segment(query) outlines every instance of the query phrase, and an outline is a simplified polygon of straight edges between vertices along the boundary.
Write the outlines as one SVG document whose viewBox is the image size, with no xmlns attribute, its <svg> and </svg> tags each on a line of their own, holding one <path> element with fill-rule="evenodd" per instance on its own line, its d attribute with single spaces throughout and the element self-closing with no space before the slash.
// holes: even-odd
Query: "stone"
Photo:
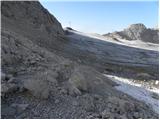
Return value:
<svg viewBox="0 0 160 120">
<path fill-rule="evenodd" d="M 112 103 L 110 101 L 108 104 L 107 102 L 107 107 L 110 108 L 112 108 Z"/>
<path fill-rule="evenodd" d="M 128 111 L 134 111 L 135 107 L 133 103 L 125 102 L 127 103 L 124 103 L 125 110 Z"/>
<path fill-rule="evenodd" d="M 143 80 L 150 78 L 152 78 L 150 77 L 152 76 L 147 73 L 138 73 L 137 76 L 137 78 L 141 79 L 145 79 Z"/>
<path fill-rule="evenodd" d="M 36 73 L 33 77 L 27 80 L 25 80 L 23 84 L 24 84 L 24 88 L 30 91 L 32 95 L 38 98 L 47 99 L 49 96 L 50 89 L 51 85 L 56 86 L 57 84 L 57 82 L 54 75 L 54 72 L 50 70 L 46 70 L 46 71 Z"/>
<path fill-rule="evenodd" d="M 133 118 L 136 119 L 140 117 L 139 114 L 139 112 L 134 112 L 133 114 Z"/>
<path fill-rule="evenodd" d="M 8 83 L 13 83 L 17 80 L 14 78 L 10 78 L 8 81 Z"/>
<path fill-rule="evenodd" d="M 78 101 L 73 101 L 72 104 L 74 106 L 78 106 L 79 105 Z"/>
<path fill-rule="evenodd" d="M 24 87 L 31 92 L 31 94 L 38 98 L 47 99 L 49 95 L 49 85 L 47 81 L 45 79 L 41 78 L 31 78 L 33 79 L 26 80 L 24 83 Z"/>
<path fill-rule="evenodd" d="M 98 119 L 102 117 L 100 115 L 96 113 L 93 113 L 89 115 L 85 118 L 90 119 Z"/>
<path fill-rule="evenodd" d="M 57 99 L 53 102 L 56 104 L 57 104 L 61 101 Z"/>
<path fill-rule="evenodd" d="M 16 109 L 8 106 L 9 107 L 2 107 L 1 111 L 1 115 L 4 116 L 14 116 L 16 113 Z"/>
<path fill-rule="evenodd" d="M 68 86 L 68 93 L 73 96 L 78 96 L 82 94 L 81 91 L 72 84 L 69 83 Z"/>
<path fill-rule="evenodd" d="M 1 85 L 1 90 L 2 96 L 9 93 L 12 93 L 18 90 L 18 88 L 19 88 L 17 84 L 11 83 L 4 83 L 2 84 Z"/>
<path fill-rule="evenodd" d="M 159 100 L 157 99 L 159 99 L 159 95 L 157 93 L 153 93 L 151 94 L 152 98 Z"/>
<path fill-rule="evenodd" d="M 105 110 L 100 114 L 102 115 L 102 119 L 106 119 L 110 118 L 110 112 L 106 110 Z"/>
<path fill-rule="evenodd" d="M 6 80 L 6 74 L 2 72 L 1 73 L 1 80 L 4 81 Z"/>
<path fill-rule="evenodd" d="M 30 104 L 22 104 L 15 103 L 11 104 L 11 106 L 12 107 L 16 108 L 18 112 L 22 112 L 22 111 L 26 110 L 29 105 Z"/>
<path fill-rule="evenodd" d="M 67 94 L 67 90 L 65 89 L 60 89 L 60 94 L 66 95 Z"/>
<path fill-rule="evenodd" d="M 79 65 L 81 66 L 76 66 L 69 79 L 69 86 L 71 90 L 71 93 L 73 92 L 72 90 L 75 90 L 75 92 L 80 93 L 82 91 L 88 92 L 92 92 L 92 93 L 100 95 L 102 94 L 102 95 L 106 94 L 106 95 L 110 94 L 112 87 L 113 86 L 117 85 L 116 83 L 104 76 L 100 73 L 94 69 L 90 67 L 85 67 L 87 66 Z M 106 91 L 107 91 L 108 89 L 108 92 L 103 92 Z M 107 86 L 109 87 L 106 87 Z"/>
</svg>

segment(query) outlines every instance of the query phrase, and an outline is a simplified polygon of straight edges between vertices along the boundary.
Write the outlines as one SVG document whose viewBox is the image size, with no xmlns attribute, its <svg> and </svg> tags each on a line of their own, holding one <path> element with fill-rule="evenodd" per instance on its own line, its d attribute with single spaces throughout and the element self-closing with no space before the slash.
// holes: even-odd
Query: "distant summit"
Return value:
<svg viewBox="0 0 160 120">
<path fill-rule="evenodd" d="M 137 24 L 133 24 L 131 25 L 127 28 L 122 31 L 117 32 L 117 31 L 112 33 L 104 34 L 104 36 L 106 36 L 110 37 L 114 39 L 119 39 L 134 40 L 141 40 L 145 42 L 158 43 L 159 43 L 159 33 L 158 29 L 152 29 L 148 28 L 143 24 L 139 23 Z"/>
</svg>

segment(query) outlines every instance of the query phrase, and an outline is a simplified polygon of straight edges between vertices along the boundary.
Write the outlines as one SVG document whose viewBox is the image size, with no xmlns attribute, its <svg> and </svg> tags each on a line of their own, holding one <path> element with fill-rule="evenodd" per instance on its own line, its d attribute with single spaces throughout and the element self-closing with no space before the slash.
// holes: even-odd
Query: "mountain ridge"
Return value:
<svg viewBox="0 0 160 120">
<path fill-rule="evenodd" d="M 108 33 L 103 35 L 103 36 L 107 36 L 112 38 L 114 39 L 118 39 L 133 40 L 141 40 L 145 42 L 149 42 L 158 44 L 159 42 L 159 31 L 158 29 L 154 29 L 148 28 L 143 24 L 142 23 L 138 23 L 136 24 L 132 24 L 128 27 L 121 31 L 116 32 L 118 31 L 116 31 L 112 33 Z"/>
</svg>

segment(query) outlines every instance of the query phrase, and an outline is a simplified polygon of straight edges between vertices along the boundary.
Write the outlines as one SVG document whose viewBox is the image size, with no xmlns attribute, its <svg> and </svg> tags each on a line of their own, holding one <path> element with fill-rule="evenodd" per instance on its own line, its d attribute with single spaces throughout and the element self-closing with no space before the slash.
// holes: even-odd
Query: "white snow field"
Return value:
<svg viewBox="0 0 160 120">
<path fill-rule="evenodd" d="M 137 99 L 138 100 L 145 102 L 147 105 L 151 106 L 154 111 L 159 114 L 159 99 L 156 99 L 152 97 L 152 94 L 159 94 L 159 89 L 155 88 L 149 88 L 140 84 L 132 82 L 132 80 L 124 78 L 111 75 L 109 75 L 103 74 L 108 77 L 112 80 L 119 84 L 119 86 L 116 86 L 116 89 L 121 91 Z"/>
</svg>

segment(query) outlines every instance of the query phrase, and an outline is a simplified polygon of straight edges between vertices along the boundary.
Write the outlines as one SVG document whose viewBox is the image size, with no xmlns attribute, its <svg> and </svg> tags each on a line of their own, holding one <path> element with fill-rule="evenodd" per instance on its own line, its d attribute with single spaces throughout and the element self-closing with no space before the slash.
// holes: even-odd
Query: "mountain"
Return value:
<svg viewBox="0 0 160 120">
<path fill-rule="evenodd" d="M 130 46 L 126 46 L 107 42 L 96 39 L 92 36 L 87 36 L 81 32 L 71 29 L 63 30 L 59 21 L 52 15 L 37 1 L 1 1 L 1 83 L 1 118 L 39 118 L 90 118 L 158 118 L 157 107 L 151 108 L 155 106 L 151 100 L 155 101 L 157 104 L 157 94 L 147 91 L 148 95 L 154 95 L 155 99 L 149 96 L 148 102 L 134 98 L 126 93 L 115 88 L 120 85 L 116 81 L 116 79 L 105 76 L 103 71 L 109 74 L 128 76 L 132 77 L 135 76 L 139 80 L 145 79 L 150 80 L 151 83 L 155 83 L 158 75 L 157 68 L 158 51 L 147 49 L 134 48 Z M 130 54 L 134 55 L 134 59 L 132 61 L 132 57 Z M 149 107 L 149 102 L 153 106 Z M 131 52 L 124 52 L 127 50 Z M 119 53 L 121 49 L 123 51 Z"/>
<path fill-rule="evenodd" d="M 158 29 L 154 29 L 146 28 L 146 26 L 140 23 L 136 24 L 133 24 L 131 25 L 127 28 L 122 31 L 116 32 L 105 34 L 104 35 L 104 36 L 108 36 L 114 39 L 119 39 L 134 40 L 141 40 L 145 42 L 149 42 L 158 44 L 159 42 L 159 33 Z"/>
</svg>

